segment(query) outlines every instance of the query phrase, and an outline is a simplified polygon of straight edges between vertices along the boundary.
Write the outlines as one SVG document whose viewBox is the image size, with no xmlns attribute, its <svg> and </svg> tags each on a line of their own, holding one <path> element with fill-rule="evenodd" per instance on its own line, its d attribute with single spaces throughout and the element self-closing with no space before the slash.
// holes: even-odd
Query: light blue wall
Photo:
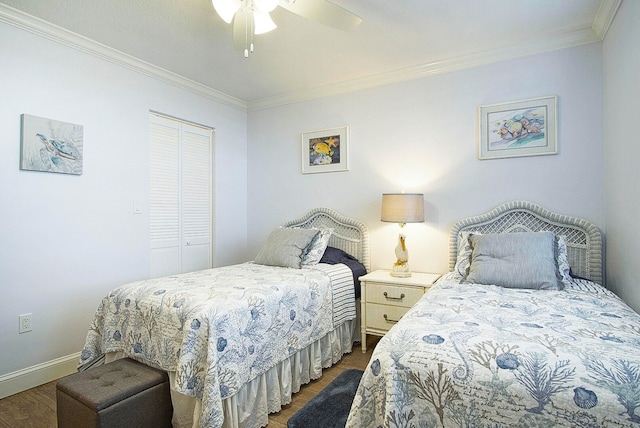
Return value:
<svg viewBox="0 0 640 428">
<path fill-rule="evenodd" d="M 624 0 L 606 37 L 604 45 L 605 130 L 606 166 L 606 225 L 607 237 L 606 244 L 608 285 L 620 296 L 636 310 L 640 310 L 640 256 L 640 230 L 637 223 L 640 218 L 640 168 L 638 164 L 640 157 L 640 144 L 636 131 L 640 101 L 640 1 Z"/>
<path fill-rule="evenodd" d="M 149 274 L 148 178 L 149 174 L 148 123 L 150 109 L 215 127 L 215 234 L 215 265 L 222 265 L 245 260 L 246 226 L 246 112 L 225 106 L 9 25 L 0 23 L 0 223 L 0 375 L 80 352 L 96 306 L 108 291 L 126 282 L 146 278 Z M 84 125 L 84 174 L 79 176 L 19 170 L 20 136 L 20 117 L 22 113 Z M 33 313 L 33 332 L 18 335 L 18 314 Z M 141 201 L 142 214 L 132 214 L 134 198 Z"/>
<path fill-rule="evenodd" d="M 255 253 L 271 229 L 292 215 L 297 216 L 316 206 L 327 206 L 366 222 L 371 231 L 372 268 L 390 268 L 395 258 L 393 251 L 398 231 L 397 225 L 380 222 L 380 201 L 382 192 L 424 192 L 426 202 L 426 223 L 406 225 L 411 268 L 416 271 L 444 272 L 448 270 L 448 231 L 455 220 L 482 213 L 501 203 L 516 199 L 533 201 L 551 210 L 585 218 L 604 227 L 604 200 L 602 44 L 587 45 L 395 84 L 250 113 L 248 134 L 249 210 L 249 249 Z M 558 101 L 558 133 L 559 151 L 558 155 L 489 160 L 477 160 L 478 106 L 556 94 Z M 350 126 L 350 170 L 346 172 L 301 175 L 301 133 L 343 125 Z"/>
</svg>

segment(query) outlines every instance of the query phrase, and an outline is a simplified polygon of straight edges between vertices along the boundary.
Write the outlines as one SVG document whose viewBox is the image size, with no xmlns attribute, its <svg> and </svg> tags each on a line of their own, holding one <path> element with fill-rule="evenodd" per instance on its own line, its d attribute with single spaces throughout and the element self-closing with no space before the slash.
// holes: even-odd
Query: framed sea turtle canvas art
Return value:
<svg viewBox="0 0 640 428">
<path fill-rule="evenodd" d="M 302 135 L 302 174 L 326 172 L 348 171 L 348 142 L 349 134 L 347 125 L 342 127 L 332 128 L 318 131 L 304 132 Z"/>
<path fill-rule="evenodd" d="M 81 175 L 83 171 L 83 126 L 30 115 L 21 114 L 21 147 L 20 170 L 38 171 Z"/>
</svg>

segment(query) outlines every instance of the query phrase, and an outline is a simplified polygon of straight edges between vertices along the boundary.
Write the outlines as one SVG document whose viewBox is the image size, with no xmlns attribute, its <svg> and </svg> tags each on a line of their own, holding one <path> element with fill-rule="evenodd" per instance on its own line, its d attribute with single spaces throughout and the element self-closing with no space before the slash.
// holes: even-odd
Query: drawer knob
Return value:
<svg viewBox="0 0 640 428">
<path fill-rule="evenodd" d="M 386 322 L 395 323 L 396 323 L 400 320 L 397 320 L 389 318 L 387 314 L 384 314 L 383 316 Z"/>
<path fill-rule="evenodd" d="M 403 300 L 405 296 L 405 294 L 403 293 L 399 296 L 401 297 L 391 297 L 387 295 L 389 294 L 385 291 L 383 294 L 386 299 L 391 300 Z"/>
</svg>

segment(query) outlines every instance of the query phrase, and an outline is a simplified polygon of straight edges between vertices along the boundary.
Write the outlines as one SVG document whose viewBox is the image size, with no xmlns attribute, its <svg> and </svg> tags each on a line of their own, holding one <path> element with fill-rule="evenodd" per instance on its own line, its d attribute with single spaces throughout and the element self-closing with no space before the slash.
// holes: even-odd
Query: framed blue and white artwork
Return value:
<svg viewBox="0 0 640 428">
<path fill-rule="evenodd" d="M 544 97 L 491 105 L 479 106 L 479 159 L 487 159 L 558 154 L 556 128 L 557 119 L 556 96 Z"/>
<path fill-rule="evenodd" d="M 25 114 L 21 114 L 21 147 L 20 170 L 38 171 L 81 175 L 83 171 L 83 126 Z"/>
</svg>

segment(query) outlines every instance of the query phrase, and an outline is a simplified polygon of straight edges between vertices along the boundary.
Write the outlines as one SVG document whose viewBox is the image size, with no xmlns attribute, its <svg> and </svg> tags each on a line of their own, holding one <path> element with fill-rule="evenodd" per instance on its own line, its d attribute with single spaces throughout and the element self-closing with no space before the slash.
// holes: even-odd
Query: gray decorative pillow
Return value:
<svg viewBox="0 0 640 428">
<path fill-rule="evenodd" d="M 302 257 L 304 253 L 319 232 L 319 229 L 306 229 L 276 228 L 270 235 L 267 241 L 259 252 L 254 261 L 255 263 L 264 265 L 297 268 L 301 268 Z"/>
<path fill-rule="evenodd" d="M 470 268 L 466 280 L 473 283 L 498 285 L 507 288 L 517 288 L 551 290 L 557 290 L 562 289 L 557 273 L 555 235 L 551 232 L 525 232 L 519 233 L 472 235 L 469 238 L 473 250 Z"/>
</svg>

